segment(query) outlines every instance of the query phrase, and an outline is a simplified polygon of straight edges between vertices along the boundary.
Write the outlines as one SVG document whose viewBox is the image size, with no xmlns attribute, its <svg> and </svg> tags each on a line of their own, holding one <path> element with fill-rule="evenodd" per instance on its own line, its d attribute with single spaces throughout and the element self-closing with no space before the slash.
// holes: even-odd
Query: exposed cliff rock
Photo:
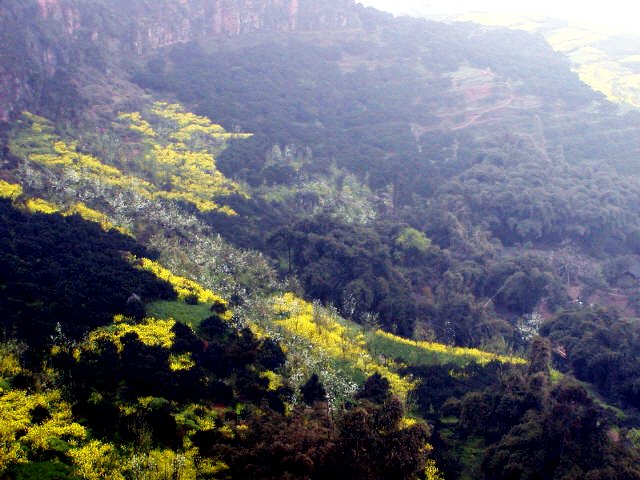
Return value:
<svg viewBox="0 0 640 480">
<path fill-rule="evenodd" d="M 65 87 L 70 98 L 77 95 L 78 77 L 72 73 L 81 67 L 92 68 L 108 76 L 121 59 L 131 55 L 140 56 L 169 45 L 220 36 L 232 37 L 255 32 L 284 32 L 349 28 L 360 26 L 355 0 L 193 0 L 3 0 L 0 7 L 0 121 L 8 121 L 11 115 L 23 108 L 38 108 L 48 96 L 47 89 L 50 81 L 57 79 L 56 89 Z M 49 111 L 50 116 L 58 112 Z"/>
</svg>

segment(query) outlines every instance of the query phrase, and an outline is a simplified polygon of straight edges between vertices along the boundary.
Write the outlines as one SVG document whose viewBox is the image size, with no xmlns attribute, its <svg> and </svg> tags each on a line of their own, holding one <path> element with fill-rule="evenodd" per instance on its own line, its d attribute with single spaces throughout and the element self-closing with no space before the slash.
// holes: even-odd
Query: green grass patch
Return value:
<svg viewBox="0 0 640 480">
<path fill-rule="evenodd" d="M 611 404 L 607 403 L 606 399 L 598 392 L 596 386 L 590 383 L 578 380 L 579 379 L 572 378 L 572 381 L 574 381 L 585 389 L 596 404 L 603 408 L 612 412 L 616 417 L 619 421 L 623 421 L 628 417 L 624 410 Z"/>
<path fill-rule="evenodd" d="M 610 404 L 605 399 L 597 390 L 596 386 L 588 382 L 579 380 L 570 375 L 566 375 L 559 371 L 552 368 L 550 371 L 551 380 L 554 385 L 563 380 L 567 379 L 571 382 L 578 384 L 585 389 L 592 400 L 601 407 L 612 412 L 618 420 L 623 421 L 627 418 L 627 413 L 620 408 Z"/>
<path fill-rule="evenodd" d="M 202 304 L 192 305 L 179 301 L 157 301 L 146 304 L 146 311 L 147 315 L 159 319 L 166 319 L 171 318 L 191 326 L 193 329 L 197 328 L 202 321 L 212 315 L 210 310 L 211 304 Z"/>
<path fill-rule="evenodd" d="M 563 373 L 555 369 L 551 368 L 550 371 L 550 377 L 552 384 L 556 384 L 561 381 L 564 377 Z"/>
<path fill-rule="evenodd" d="M 448 417 L 444 417 L 440 418 L 440 422 L 445 425 L 454 425 L 458 423 L 459 421 L 460 420 L 456 417 L 454 416 L 450 416 Z"/>
<path fill-rule="evenodd" d="M 451 363 L 460 366 L 475 362 L 481 364 L 485 364 L 494 359 L 504 363 L 523 364 L 524 360 L 518 357 L 510 357 L 494 354 L 471 348 L 452 347 L 437 343 L 409 340 L 379 330 L 368 336 L 368 348 L 374 355 L 382 355 L 394 359 L 399 359 L 411 365 L 426 365 Z"/>
</svg>

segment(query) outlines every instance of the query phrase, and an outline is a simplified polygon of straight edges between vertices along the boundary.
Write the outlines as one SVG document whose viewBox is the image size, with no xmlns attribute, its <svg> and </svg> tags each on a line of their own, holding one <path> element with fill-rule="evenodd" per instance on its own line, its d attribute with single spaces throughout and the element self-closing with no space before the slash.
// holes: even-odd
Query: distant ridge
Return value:
<svg viewBox="0 0 640 480">
<path fill-rule="evenodd" d="M 331 30 L 360 26 L 356 5 L 353 0 L 332 0 L 320 2 L 309 0 L 175 0 L 141 1 L 105 0 L 97 1 L 75 0 L 7 0 L 0 5 L 0 120 L 5 122 L 22 109 L 31 109 L 47 95 L 47 84 L 54 82 L 72 90 L 74 85 L 73 73 L 82 67 L 89 66 L 107 75 L 116 66 L 114 59 L 129 55 L 140 56 L 162 47 L 219 36 L 230 37 L 259 32 L 286 32 L 302 30 Z"/>
</svg>

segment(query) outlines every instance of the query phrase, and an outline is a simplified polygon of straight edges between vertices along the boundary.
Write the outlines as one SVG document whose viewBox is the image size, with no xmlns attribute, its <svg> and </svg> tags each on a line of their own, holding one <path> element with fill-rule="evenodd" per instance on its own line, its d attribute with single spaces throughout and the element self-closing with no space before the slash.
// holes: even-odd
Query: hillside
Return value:
<svg viewBox="0 0 640 480">
<path fill-rule="evenodd" d="M 628 34 L 618 35 L 573 25 L 561 20 L 520 17 L 504 15 L 494 15 L 478 12 L 449 16 L 453 20 L 463 22 L 472 22 L 483 25 L 523 30 L 542 35 L 556 51 L 563 53 L 570 59 L 574 71 L 579 75 L 581 80 L 597 91 L 602 93 L 613 102 L 635 108 L 640 107 L 640 89 L 637 50 L 640 39 Z"/>
<path fill-rule="evenodd" d="M 0 355 L 0 401 L 5 405 L 0 447 L 0 474 L 13 478 L 365 478 L 640 478 L 637 468 L 640 397 L 638 393 L 637 264 L 640 259 L 640 181 L 636 164 L 640 141 L 640 115 L 621 110 L 583 83 L 568 61 L 540 37 L 521 31 L 393 17 L 348 1 L 132 1 L 47 0 L 0 4 L 0 83 L 2 228 L 0 289 L 4 292 Z"/>
<path fill-rule="evenodd" d="M 73 208 L 63 207 L 61 197 L 47 200 L 29 195 L 28 177 L 24 186 L 1 181 L 2 209 L 2 230 L 8 234 L 2 241 L 3 336 L 0 352 L 0 394 L 3 444 L 0 453 L 0 472 L 10 478 L 150 478 L 245 478 L 245 474 L 274 479 L 286 473 L 306 471 L 324 475 L 356 466 L 342 444 L 349 440 L 339 432 L 350 419 L 345 414 L 338 423 L 328 417 L 328 404 L 336 408 L 360 390 L 367 376 L 379 371 L 393 382 L 378 384 L 375 400 L 362 403 L 362 411 L 387 424 L 384 432 L 373 432 L 376 445 L 393 455 L 398 442 L 418 442 L 415 449 L 405 451 L 402 467 L 409 475 L 429 464 L 424 447 L 428 432 L 424 423 L 402 419 L 403 404 L 391 392 L 405 399 L 412 382 L 399 376 L 393 363 L 387 365 L 370 356 L 355 325 L 339 337 L 323 339 L 312 356 L 305 354 L 308 339 L 278 322 L 294 315 L 293 308 L 315 312 L 294 322 L 312 322 L 321 314 L 326 331 L 345 328 L 336 323 L 335 316 L 290 295 L 282 297 L 242 295 L 242 301 L 257 303 L 232 314 L 225 299 L 192 281 L 145 257 L 152 254 L 129 235 L 140 228 L 117 228 L 106 214 L 76 203 Z M 96 177 L 95 170 L 113 172 L 95 158 L 64 151 L 57 157 L 45 154 L 45 172 L 55 176 L 55 167 L 75 171 L 79 180 L 94 185 L 101 180 L 127 193 L 121 179 L 115 175 Z M 216 261 L 239 271 L 238 275 L 260 267 L 257 254 L 239 252 L 217 240 L 231 257 L 215 256 Z M 172 234 L 150 216 L 136 218 L 169 242 Z M 184 223 L 172 225 L 183 234 L 198 235 L 187 215 L 173 211 Z M 276 440 L 276 436 L 287 442 L 286 450 L 264 447 Z M 47 126 L 43 117 L 26 116 L 38 125 Z M 92 196 L 104 200 L 112 193 L 108 189 Z M 209 232 L 197 245 L 216 240 Z M 398 469 L 395 462 L 387 458 L 385 468 Z M 184 200 L 169 197 L 160 202 L 176 203 Z M 195 320 L 184 317 L 196 309 Z M 311 372 L 320 374 L 326 389 Z M 243 257 L 254 265 L 243 267 Z M 262 307 L 275 310 L 265 316 Z M 67 197 L 75 186 L 66 186 Z M 368 399 L 366 389 L 359 398 Z M 330 430 L 332 442 L 325 440 Z"/>
<path fill-rule="evenodd" d="M 89 114 L 101 114 L 106 102 L 115 104 L 134 101 L 140 92 L 127 83 L 128 72 L 123 62 L 168 46 L 194 41 L 212 36 L 237 37 L 253 32 L 284 32 L 322 28 L 345 28 L 358 21 L 345 6 L 350 5 L 349 0 L 331 0 L 320 12 L 315 2 L 307 0 L 252 2 L 199 1 L 175 2 L 168 0 L 152 3 L 142 1 L 34 0 L 8 0 L 2 4 L 0 19 L 0 59 L 0 83 L 3 87 L 0 99 L 0 121 L 7 121 L 11 115 L 25 108 L 33 109 L 35 105 L 46 106 L 46 113 L 68 117 L 80 112 L 90 105 Z"/>
</svg>

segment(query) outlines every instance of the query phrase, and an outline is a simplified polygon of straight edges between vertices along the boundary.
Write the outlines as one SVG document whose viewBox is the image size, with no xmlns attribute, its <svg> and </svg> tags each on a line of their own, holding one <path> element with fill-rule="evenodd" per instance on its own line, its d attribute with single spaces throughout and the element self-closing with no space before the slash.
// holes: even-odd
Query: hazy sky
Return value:
<svg viewBox="0 0 640 480">
<path fill-rule="evenodd" d="M 623 32 L 640 34 L 640 4 L 635 4 L 634 0 L 580 1 L 548 0 L 392 0 L 359 0 L 361 3 L 394 13 L 406 12 L 418 7 L 423 11 L 435 14 L 460 13 L 471 11 L 483 11 L 493 13 L 502 13 L 556 17 L 574 22 L 581 25 Z"/>
</svg>

